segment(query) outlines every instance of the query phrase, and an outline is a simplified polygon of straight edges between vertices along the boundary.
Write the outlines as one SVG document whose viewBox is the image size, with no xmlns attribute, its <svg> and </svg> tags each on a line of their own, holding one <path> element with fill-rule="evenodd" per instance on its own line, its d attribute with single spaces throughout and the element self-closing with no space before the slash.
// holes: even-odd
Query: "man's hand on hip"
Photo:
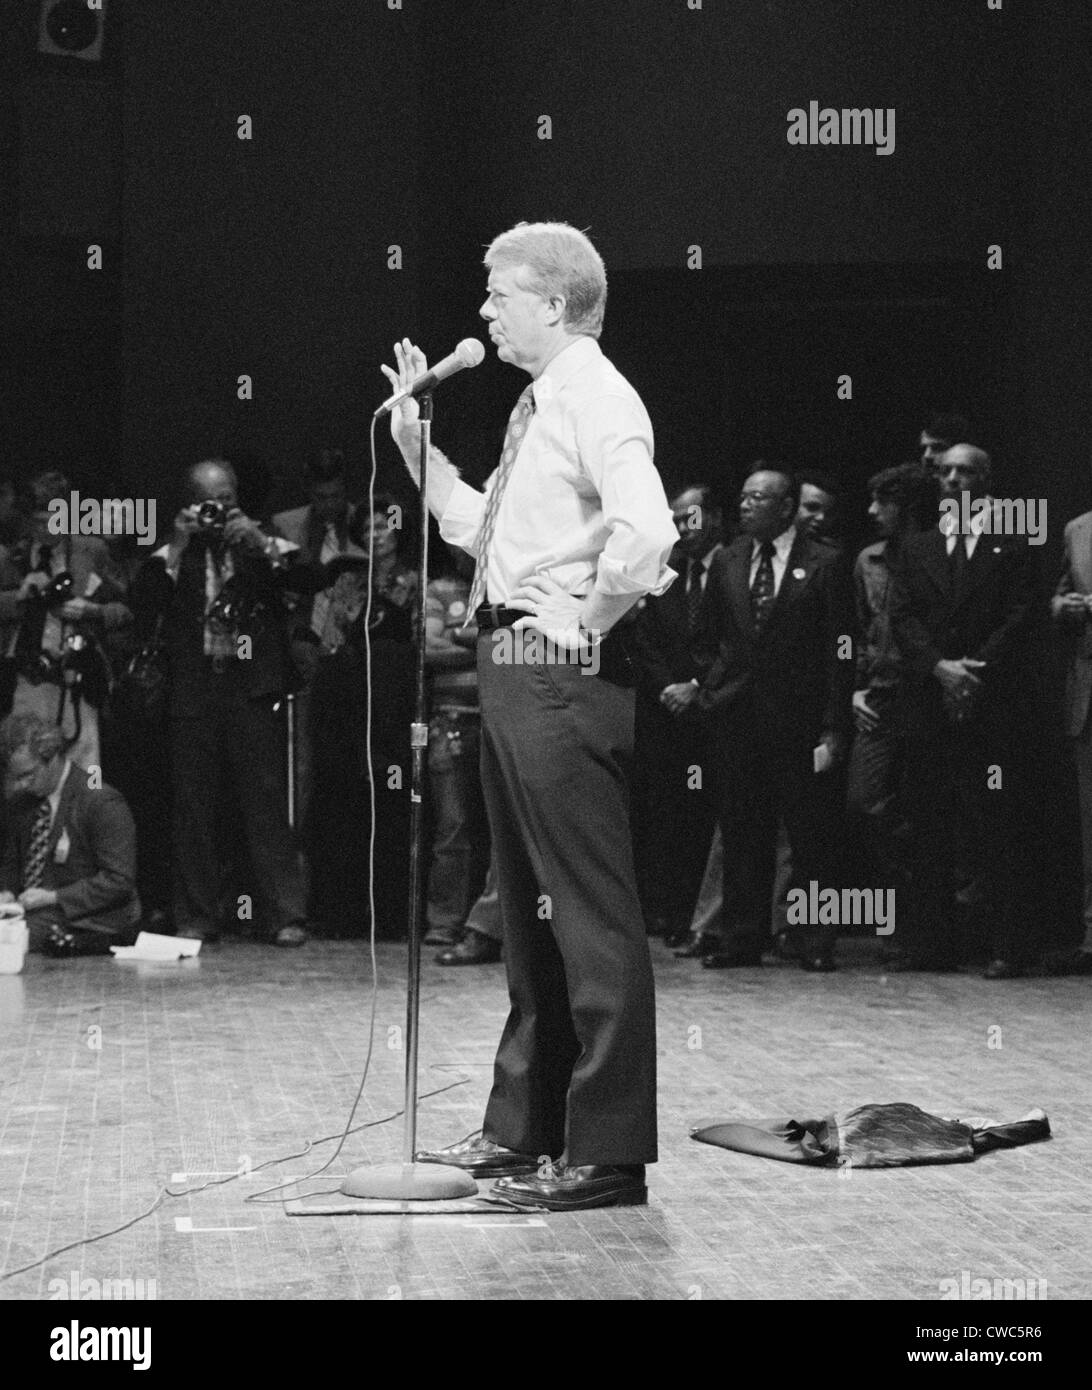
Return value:
<svg viewBox="0 0 1092 1390">
<path fill-rule="evenodd" d="M 529 616 L 518 620 L 513 626 L 514 630 L 532 629 L 542 633 L 557 646 L 565 650 L 580 651 L 589 649 L 595 639 L 581 630 L 581 616 L 585 601 L 573 597 L 559 584 L 546 574 L 536 573 L 527 577 L 508 599 L 506 606 L 526 611 Z"/>
</svg>

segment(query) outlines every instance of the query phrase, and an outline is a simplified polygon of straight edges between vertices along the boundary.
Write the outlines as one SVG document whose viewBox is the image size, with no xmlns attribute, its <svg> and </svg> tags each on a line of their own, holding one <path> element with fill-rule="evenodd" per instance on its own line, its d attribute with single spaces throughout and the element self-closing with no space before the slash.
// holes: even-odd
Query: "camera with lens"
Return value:
<svg viewBox="0 0 1092 1390">
<path fill-rule="evenodd" d="M 215 500 L 207 500 L 200 503 L 197 508 L 196 517 L 197 528 L 200 533 L 217 539 L 222 536 L 226 525 L 228 514 L 228 508 L 225 503 Z"/>
<path fill-rule="evenodd" d="M 74 583 L 71 573 L 65 571 L 52 578 L 50 582 L 42 588 L 33 592 L 30 596 L 32 600 L 40 603 L 47 608 L 64 603 L 73 597 Z"/>
</svg>

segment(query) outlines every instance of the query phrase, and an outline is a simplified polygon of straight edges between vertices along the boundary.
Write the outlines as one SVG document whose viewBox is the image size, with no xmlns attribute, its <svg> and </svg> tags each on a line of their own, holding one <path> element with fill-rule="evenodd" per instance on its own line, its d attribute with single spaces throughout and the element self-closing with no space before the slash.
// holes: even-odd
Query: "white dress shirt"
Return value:
<svg viewBox="0 0 1092 1390">
<path fill-rule="evenodd" d="M 795 524 L 773 539 L 774 552 L 772 559 L 774 579 L 774 596 L 778 595 L 787 566 L 789 554 L 797 534 Z M 761 556 L 762 543 L 754 539 L 752 550 L 749 581 L 749 585 L 753 587 Z"/>
<path fill-rule="evenodd" d="M 653 464 L 652 425 L 638 394 L 602 353 L 595 339 L 583 336 L 558 353 L 533 384 L 535 407 L 499 506 L 489 554 L 478 561 L 487 564 L 487 601 L 503 604 L 532 572 L 547 573 L 572 596 L 583 598 L 593 586 L 602 594 L 663 593 L 676 576 L 665 563 L 678 538 L 660 477 Z M 439 525 L 443 538 L 475 555 L 489 487 L 496 482 L 492 474 L 483 493 L 457 480 Z"/>
<path fill-rule="evenodd" d="M 989 508 L 979 507 L 971 517 L 967 531 L 963 536 L 966 557 L 969 561 L 973 555 L 979 539 L 990 521 L 993 508 L 993 500 L 991 497 Z M 946 527 L 946 552 L 949 557 L 953 554 L 959 533 L 955 528 L 949 531 Z"/>
<path fill-rule="evenodd" d="M 54 791 L 47 797 L 50 807 L 50 823 L 51 829 L 56 819 L 64 787 L 72 769 L 72 761 L 66 758 L 62 772 Z"/>
</svg>

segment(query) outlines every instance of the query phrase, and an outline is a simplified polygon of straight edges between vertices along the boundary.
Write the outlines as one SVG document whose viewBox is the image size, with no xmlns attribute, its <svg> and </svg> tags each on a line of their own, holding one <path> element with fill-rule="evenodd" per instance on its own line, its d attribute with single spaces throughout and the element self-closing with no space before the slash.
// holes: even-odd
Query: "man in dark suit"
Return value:
<svg viewBox="0 0 1092 1390">
<path fill-rule="evenodd" d="M 835 822 L 836 784 L 830 773 L 848 748 L 853 678 L 851 598 L 838 552 L 797 529 L 798 483 L 788 472 L 770 466 L 748 476 L 740 498 L 740 535 L 716 557 L 708 580 L 720 627 L 719 653 L 699 693 L 700 705 L 715 715 L 721 786 L 720 814 L 724 848 L 724 928 L 720 949 L 702 959 L 709 969 L 759 964 L 770 933 L 770 910 L 779 822 L 784 821 L 792 854 L 791 888 L 831 887 L 831 827 Z M 834 929 L 811 922 L 793 944 L 805 969 L 833 970 Z"/>
<path fill-rule="evenodd" d="M 694 485 L 684 488 L 670 503 L 679 539 L 670 562 L 681 578 L 660 596 L 647 596 L 638 614 L 633 633 L 638 682 L 637 692 L 632 825 L 638 891 L 650 935 L 665 935 L 668 945 L 679 945 L 685 939 L 711 839 L 717 809 L 710 727 L 697 702 L 699 686 L 717 651 L 711 639 L 707 594 L 709 570 L 720 549 L 721 513 L 711 502 L 708 485 Z"/>
<path fill-rule="evenodd" d="M 1032 768 L 1029 753 L 1039 742 L 1037 684 L 1030 646 L 1039 612 L 1036 554 L 1025 535 L 1005 534 L 1004 514 L 989 494 L 991 466 L 988 454 L 962 443 L 946 451 L 936 470 L 941 492 L 942 524 L 906 538 L 892 579 L 891 624 L 903 658 L 902 714 L 906 743 L 903 802 L 911 830 L 909 913 L 900 908 L 895 938 L 906 968 L 955 968 L 967 954 L 956 899 L 960 869 L 990 906 L 990 979 L 1019 975 L 1036 953 L 1036 906 L 1029 893 L 1028 830 Z"/>
<path fill-rule="evenodd" d="M 110 943 L 127 943 L 141 914 L 136 889 L 136 829 L 122 794 L 65 756 L 66 738 L 60 727 L 29 714 L 12 714 L 0 726 L 0 755 L 3 759 L 5 796 L 13 808 L 0 875 L 0 903 L 20 902 L 26 913 L 31 948 L 58 957 L 106 953 Z"/>
<path fill-rule="evenodd" d="M 178 513 L 169 543 L 151 557 L 134 584 L 133 605 L 139 625 L 147 631 L 161 614 L 170 663 L 169 711 L 174 805 L 172 832 L 175 874 L 175 922 L 178 935 L 211 940 L 217 936 L 222 864 L 214 812 L 225 780 L 233 784 L 269 935 L 277 946 L 295 947 L 307 940 L 303 874 L 287 819 L 285 732 L 275 706 L 294 684 L 278 578 L 292 547 L 267 534 L 238 508 L 235 471 L 221 459 L 197 464 L 187 475 L 191 502 Z"/>
</svg>

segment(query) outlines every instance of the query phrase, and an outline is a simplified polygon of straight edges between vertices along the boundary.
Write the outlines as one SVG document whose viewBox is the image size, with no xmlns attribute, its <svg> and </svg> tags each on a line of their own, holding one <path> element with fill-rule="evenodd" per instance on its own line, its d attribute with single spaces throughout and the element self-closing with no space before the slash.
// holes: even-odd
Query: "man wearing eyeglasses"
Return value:
<svg viewBox="0 0 1092 1390">
<path fill-rule="evenodd" d="M 724 929 L 719 949 L 702 958 L 707 969 L 758 966 L 770 937 L 770 911 L 779 821 L 785 824 L 792 853 L 791 887 L 832 886 L 830 828 L 835 821 L 837 785 L 831 774 L 849 744 L 853 679 L 851 594 L 837 552 L 795 527 L 799 483 L 783 466 L 770 463 L 748 476 L 739 499 L 740 535 L 716 557 L 709 576 L 711 601 L 720 623 L 719 655 L 698 693 L 701 706 L 714 714 L 722 791 L 720 817 L 724 847 Z M 817 922 L 804 925 L 793 944 L 805 970 L 833 970 L 834 928 Z"/>
</svg>

